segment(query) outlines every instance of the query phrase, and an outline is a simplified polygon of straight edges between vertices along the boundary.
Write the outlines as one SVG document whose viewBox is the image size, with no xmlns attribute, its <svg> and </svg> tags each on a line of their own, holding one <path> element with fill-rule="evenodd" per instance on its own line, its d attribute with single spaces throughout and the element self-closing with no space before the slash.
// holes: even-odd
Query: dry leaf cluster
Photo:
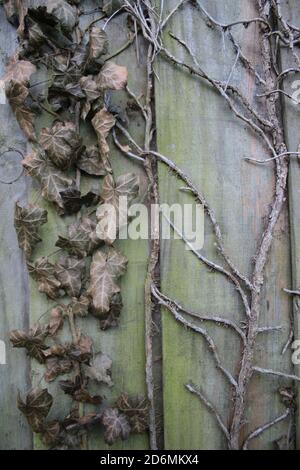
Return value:
<svg viewBox="0 0 300 470">
<path fill-rule="evenodd" d="M 46 321 L 40 321 L 26 332 L 14 329 L 9 335 L 13 347 L 24 348 L 29 356 L 45 366 L 44 382 L 53 382 L 61 375 L 70 374 L 58 382 L 58 386 L 74 400 L 69 415 L 53 421 L 46 420 L 55 399 L 47 389 L 35 388 L 28 393 L 24 400 L 19 396 L 18 406 L 34 432 L 40 433 L 43 443 L 50 448 L 79 448 L 83 434 L 93 425 L 101 425 L 107 443 L 112 445 L 118 438 L 127 439 L 131 432 L 145 432 L 148 427 L 148 405 L 144 398 L 131 398 L 124 394 L 110 407 L 102 395 L 93 395 L 90 391 L 91 383 L 113 387 L 111 374 L 112 360 L 105 353 L 94 351 L 93 340 L 78 329 L 75 321 L 80 317 L 87 320 L 91 314 L 98 318 L 102 330 L 117 326 L 122 304 L 119 280 L 126 272 L 127 260 L 113 245 L 114 240 L 98 228 L 103 218 L 100 207 L 108 201 L 118 210 L 119 197 L 126 194 L 131 201 L 137 196 L 139 188 L 138 178 L 133 174 L 124 174 L 115 180 L 109 158 L 110 151 L 108 137 L 118 118 L 109 108 L 109 99 L 112 92 L 124 89 L 127 83 L 127 68 L 102 58 L 109 51 L 106 31 L 92 24 L 85 35 L 79 27 L 79 1 L 52 0 L 45 6 L 27 7 L 24 1 L 8 0 L 3 3 L 8 20 L 18 27 L 19 51 L 10 59 L 3 78 L 9 103 L 21 128 L 34 148 L 22 161 L 26 173 L 38 181 L 41 196 L 52 204 L 60 216 L 78 214 L 77 218 L 68 226 L 67 233 L 59 235 L 56 245 L 61 253 L 56 262 L 47 257 L 33 258 L 35 247 L 42 240 L 40 229 L 47 221 L 47 211 L 35 204 L 25 206 L 15 205 L 15 226 L 20 247 L 24 252 L 29 273 L 37 283 L 38 290 L 56 303 L 51 310 Z M 50 79 L 47 94 L 38 96 L 32 92 L 35 74 L 40 67 L 46 67 Z M 80 191 L 80 172 L 88 176 L 104 177 L 101 191 L 92 190 L 85 194 Z M 80 131 L 80 124 L 84 121 L 93 128 L 99 145 L 85 146 Z M 53 115 L 53 124 L 36 134 L 35 119 L 42 111 Z M 78 402 L 97 406 L 96 412 L 84 415 Z M 72 342 L 63 342 L 60 336 L 68 321 Z M 113 7 L 111 2 L 105 2 L 104 10 L 108 15 Z M 124 224 L 128 215 L 122 214 L 121 220 Z"/>
</svg>

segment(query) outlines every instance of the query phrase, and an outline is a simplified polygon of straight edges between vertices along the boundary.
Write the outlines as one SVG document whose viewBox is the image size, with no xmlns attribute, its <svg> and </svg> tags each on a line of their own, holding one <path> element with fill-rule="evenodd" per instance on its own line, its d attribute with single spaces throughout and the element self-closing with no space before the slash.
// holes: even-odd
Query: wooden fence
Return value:
<svg viewBox="0 0 300 470">
<path fill-rule="evenodd" d="M 155 108 L 158 151 L 168 156 L 190 175 L 195 185 L 200 188 L 216 211 L 230 256 L 243 272 L 250 273 L 252 262 L 274 190 L 273 166 L 258 166 L 247 163 L 244 157 L 262 158 L 266 150 L 249 130 L 228 112 L 228 106 L 209 86 L 165 60 L 159 59 L 155 66 Z M 36 188 L 29 178 L 21 175 L 20 153 L 25 154 L 28 147 L 8 104 L 1 104 L 1 149 L 0 172 L 0 189 L 0 260 L 0 338 L 5 341 L 7 349 L 7 364 L 0 367 L 0 449 L 23 449 L 40 448 L 41 444 L 32 434 L 16 406 L 18 389 L 22 394 L 41 379 L 42 369 L 26 358 L 22 350 L 12 350 L 8 340 L 8 331 L 16 328 L 25 329 L 52 305 L 28 277 L 13 225 L 14 206 L 17 201 L 35 200 Z M 218 404 L 221 416 L 228 416 L 228 385 L 216 369 L 205 344 L 200 336 L 181 327 L 167 311 L 161 309 L 161 332 L 155 338 L 155 400 L 159 408 L 158 424 L 163 436 L 160 440 L 165 449 L 221 449 L 227 446 L 213 416 L 199 400 L 185 389 L 184 385 L 190 380 L 204 388 L 211 401 Z M 294 321 L 295 338 L 300 338 L 298 299 L 293 302 L 283 291 L 283 287 L 300 286 L 300 214 L 298 181 L 300 177 L 299 161 L 292 160 L 289 187 L 289 198 L 276 228 L 275 239 L 267 269 L 267 283 L 262 303 L 262 326 L 282 325 L 281 331 L 262 336 L 257 347 L 256 362 L 265 367 L 295 373 L 290 349 L 285 355 L 281 354 Z M 129 261 L 128 273 L 122 282 L 123 307 L 119 328 L 103 332 L 92 321 L 88 332 L 93 338 L 96 348 L 112 356 L 114 388 L 103 391 L 109 399 L 118 396 L 123 391 L 145 394 L 144 299 L 144 285 L 149 249 L 147 240 L 118 242 Z M 241 306 L 235 290 L 226 280 L 205 268 L 180 240 L 163 240 L 161 244 L 161 290 L 190 309 L 205 311 L 239 321 Z M 174 16 L 165 32 L 165 40 L 169 50 L 185 61 L 187 52 L 171 39 L 168 32 L 173 31 L 190 44 L 204 68 L 223 81 L 229 77 L 236 54 L 226 35 L 209 27 L 197 11 L 187 4 L 182 12 Z M 244 434 L 281 413 L 282 407 L 277 391 L 283 381 L 277 378 L 255 377 L 248 395 L 249 408 Z M 202 0 L 203 5 L 220 23 L 259 16 L 253 0 Z M 139 63 L 133 46 L 115 60 L 129 69 L 129 86 L 139 96 L 145 89 L 145 52 L 141 41 Z M 192 197 L 178 190 L 183 185 L 162 164 L 158 164 L 160 201 L 171 204 L 193 202 Z M 57 235 L 64 233 L 71 218 L 60 218 L 50 205 L 46 204 L 50 230 L 45 225 L 40 232 L 44 241 L 36 251 L 39 256 L 53 251 Z M 233 333 L 216 327 L 209 327 L 226 366 L 234 372 L 232 364 L 238 361 L 241 346 Z M 245 29 L 241 26 L 235 31 L 245 54 L 260 68 L 259 26 L 254 24 Z M 297 151 L 299 144 L 298 107 L 289 101 L 284 103 L 283 116 L 290 150 Z M 7 59 L 17 46 L 15 29 L 8 23 L 1 7 L 0 22 L 1 74 Z M 233 83 L 238 84 L 251 103 L 255 101 L 258 88 L 254 78 L 237 64 L 232 79 Z M 250 445 L 257 449 L 273 449 L 275 441 L 287 432 L 289 421 L 284 421 L 267 431 Z M 139 166 L 113 150 L 113 168 L 117 175 L 131 170 L 140 174 L 143 190 L 147 188 L 146 177 Z M 116 49 L 126 41 L 126 14 L 111 21 L 108 33 Z M 128 441 L 115 443 L 112 449 L 148 449 L 149 445 L 147 435 L 132 436 Z M 216 260 L 213 234 L 208 222 L 205 226 L 204 255 Z M 137 112 L 130 115 L 130 132 L 140 142 L 143 136 L 143 123 Z M 300 21 L 300 6 L 296 0 L 284 1 L 285 12 L 297 25 Z M 55 414 L 59 415 L 70 403 L 62 391 L 56 398 Z M 108 449 L 96 432 L 89 438 L 89 449 Z M 177 4 L 177 0 L 165 0 L 165 7 L 168 12 Z M 44 115 L 38 122 L 39 129 L 50 122 Z M 87 130 L 85 137 L 87 142 L 95 139 Z M 85 1 L 86 8 L 92 8 L 97 2 Z M 96 183 L 85 179 L 83 185 Z M 125 92 L 119 100 L 127 100 Z M 296 445 L 300 446 L 299 431 Z M 297 432 L 300 423 L 296 416 Z M 282 52 L 282 64 L 286 60 Z"/>
</svg>

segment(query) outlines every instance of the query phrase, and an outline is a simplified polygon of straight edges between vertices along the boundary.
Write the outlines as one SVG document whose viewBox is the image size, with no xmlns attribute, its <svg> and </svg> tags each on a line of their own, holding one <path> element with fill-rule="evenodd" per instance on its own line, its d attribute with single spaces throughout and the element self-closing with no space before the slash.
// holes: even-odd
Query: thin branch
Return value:
<svg viewBox="0 0 300 470">
<path fill-rule="evenodd" d="M 298 376 L 291 374 L 287 374 L 279 371 L 271 370 L 273 369 L 268 369 L 257 367 L 253 367 L 253 369 L 252 370 L 256 372 L 261 374 L 272 375 L 282 377 L 287 379 L 296 381 L 300 382 L 300 376 Z"/>
<path fill-rule="evenodd" d="M 239 25 L 248 25 L 252 23 L 261 23 L 265 25 L 269 30 L 273 30 L 272 29 L 269 23 L 264 19 L 260 17 L 236 21 L 229 23 L 222 23 L 214 19 L 206 10 L 200 3 L 198 0 L 196 2 L 197 6 L 212 23 L 216 26 L 224 30 L 230 29 L 232 27 Z"/>
<path fill-rule="evenodd" d="M 255 132 L 259 134 L 264 141 L 269 150 L 272 152 L 273 156 L 277 155 L 275 150 L 268 137 L 264 131 L 256 124 L 249 118 L 239 112 L 232 100 L 224 90 L 224 87 L 222 83 L 212 78 L 205 73 L 201 67 L 195 55 L 191 49 L 186 42 L 176 36 L 172 32 L 170 34 L 173 38 L 186 49 L 193 61 L 197 68 L 197 69 L 182 61 L 173 56 L 166 48 L 162 47 L 162 52 L 171 60 L 175 63 L 190 70 L 193 73 L 208 81 L 219 93 L 226 101 L 234 114 L 241 120 L 251 127 Z"/>
<path fill-rule="evenodd" d="M 173 313 L 180 311 L 185 314 L 200 321 L 205 321 L 214 323 L 220 326 L 232 328 L 240 337 L 245 345 L 246 340 L 246 336 L 242 330 L 237 324 L 230 320 L 225 318 L 208 314 L 195 313 L 182 307 L 178 302 L 170 298 L 164 294 L 159 291 L 154 285 L 152 288 L 152 293 L 161 305 L 165 306 L 167 309 Z"/>
<path fill-rule="evenodd" d="M 166 17 L 160 24 L 160 31 L 162 31 L 165 27 L 166 25 L 169 21 L 174 15 L 183 5 L 188 1 L 190 0 L 180 0 L 178 4 L 174 7 Z"/>
<path fill-rule="evenodd" d="M 256 159 L 248 157 L 245 157 L 245 160 L 259 164 L 263 164 L 289 156 L 300 156 L 300 152 L 282 152 L 282 153 L 273 157 L 263 160 Z"/>
<path fill-rule="evenodd" d="M 300 296 L 300 291 L 296 290 L 283 289 L 284 291 L 285 292 L 292 295 L 299 296 Z"/>
<path fill-rule="evenodd" d="M 290 409 L 287 409 L 283 414 L 273 420 L 258 428 L 249 435 L 244 442 L 243 446 L 243 450 L 248 450 L 248 446 L 250 441 L 255 438 L 259 436 L 265 431 L 282 421 L 286 419 L 290 414 Z"/>
<path fill-rule="evenodd" d="M 222 274 L 230 280 L 235 286 L 240 295 L 244 305 L 246 314 L 249 318 L 250 314 L 250 309 L 247 297 L 238 280 L 231 273 L 221 266 L 209 260 L 199 253 L 193 246 L 179 230 L 167 216 L 163 213 L 164 218 L 166 219 L 169 224 L 177 234 L 184 242 L 195 255 L 201 261 L 210 268 Z"/>
<path fill-rule="evenodd" d="M 203 394 L 198 388 L 191 383 L 187 384 L 186 385 L 187 390 L 196 395 L 214 415 L 220 428 L 229 442 L 230 438 L 229 432 L 220 415 L 213 405 Z"/>
<path fill-rule="evenodd" d="M 260 333 L 265 333 L 277 331 L 281 331 L 282 330 L 282 326 L 280 325 L 278 326 L 262 327 L 258 328 L 257 332 Z"/>
<path fill-rule="evenodd" d="M 208 346 L 209 351 L 211 352 L 216 362 L 216 366 L 223 374 L 228 380 L 230 384 L 234 387 L 238 394 L 238 385 L 236 381 L 232 375 L 221 363 L 217 349 L 213 340 L 205 329 L 199 326 L 197 326 L 190 322 L 181 315 L 177 310 L 168 308 L 168 310 L 174 317 L 178 322 L 182 324 L 189 329 L 201 335 L 205 340 Z M 156 292 L 152 285 L 151 291 L 154 297 L 156 297 Z"/>
<path fill-rule="evenodd" d="M 204 196 L 196 187 L 191 180 L 189 176 L 184 173 L 173 161 L 161 154 L 155 151 L 150 150 L 148 154 L 152 155 L 158 159 L 174 172 L 186 185 L 200 205 L 202 205 L 210 220 L 218 243 L 218 250 L 232 271 L 238 278 L 244 282 L 249 289 L 252 289 L 253 287 L 248 278 L 244 275 L 235 267 L 225 250 L 222 234 L 213 209 L 209 205 Z M 138 145 L 123 126 L 117 123 L 118 128 L 128 140 L 136 149 L 140 155 L 145 155 L 145 151 Z M 143 161 L 141 157 L 124 148 L 116 138 L 115 142 L 119 149 L 127 156 L 136 160 Z"/>
<path fill-rule="evenodd" d="M 282 355 L 286 355 L 285 354 L 288 349 L 290 345 L 293 341 L 294 336 L 294 332 L 292 328 L 291 330 L 288 337 L 287 341 L 282 350 Z"/>
</svg>

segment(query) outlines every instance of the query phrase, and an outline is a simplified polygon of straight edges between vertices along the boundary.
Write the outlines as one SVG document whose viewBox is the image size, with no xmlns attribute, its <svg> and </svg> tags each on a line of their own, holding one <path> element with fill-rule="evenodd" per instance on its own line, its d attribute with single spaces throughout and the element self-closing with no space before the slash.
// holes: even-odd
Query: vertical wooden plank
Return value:
<svg viewBox="0 0 300 470">
<path fill-rule="evenodd" d="M 273 195 L 274 177 L 272 166 L 258 167 L 245 163 L 244 156 L 260 158 L 267 152 L 257 137 L 232 115 L 223 100 L 205 83 L 160 58 L 157 67 L 156 97 L 157 143 L 159 152 L 168 156 L 189 175 L 215 210 L 224 235 L 225 244 L 232 259 L 242 272 L 250 275 L 253 257 L 256 252 Z M 218 372 L 203 340 L 198 334 L 184 330 L 166 311 L 162 311 L 165 449 L 220 449 L 225 447 L 224 439 L 213 417 L 201 402 L 184 388 L 184 384 L 191 381 L 198 385 L 216 406 L 224 420 L 228 422 L 231 403 L 228 399 L 228 387 Z M 230 318 L 238 322 L 244 319 L 240 302 L 233 287 L 218 274 L 208 272 L 190 252 L 186 251 L 182 240 L 164 240 L 161 249 L 161 277 L 162 291 L 188 308 Z M 276 235 L 267 270 L 267 283 L 262 302 L 261 326 L 282 325 L 282 331 L 261 337 L 257 345 L 256 363 L 286 371 L 291 369 L 290 357 L 281 357 L 281 350 L 287 339 L 290 327 L 288 300 L 282 291 L 284 284 L 289 281 L 289 242 L 287 224 L 287 211 L 285 210 L 276 229 Z M 185 51 L 170 38 L 168 32 L 172 31 L 191 46 L 204 70 L 223 81 L 229 77 L 235 57 L 227 37 L 209 28 L 199 13 L 188 4 L 175 16 L 167 27 L 164 36 L 165 44 L 177 58 L 189 62 Z M 254 378 L 250 387 L 248 399 L 249 410 L 244 430 L 245 434 L 277 416 L 282 410 L 277 393 L 280 383 L 277 379 Z M 224 23 L 258 16 L 254 2 L 247 0 L 237 2 L 202 0 L 202 5 L 219 21 Z M 231 332 L 207 325 L 209 331 L 217 344 L 223 363 L 233 374 L 237 374 L 241 344 Z M 188 198 L 178 191 L 182 185 L 160 163 L 159 178 L 161 203 L 188 202 Z M 260 57 L 257 26 L 251 25 L 246 29 L 237 27 L 233 33 L 240 43 L 246 55 L 259 67 Z M 255 95 L 260 91 L 254 80 L 238 63 L 231 78 L 233 84 L 239 86 L 251 102 L 256 102 Z M 250 446 L 259 449 L 273 449 L 273 441 L 286 432 L 287 422 L 266 432 Z M 222 263 L 216 253 L 210 225 L 206 218 L 204 247 L 201 253 L 208 258 Z M 165 14 L 177 4 L 176 0 L 165 1 Z"/>
<path fill-rule="evenodd" d="M 113 359 L 112 376 L 115 386 L 109 390 L 106 386 L 94 386 L 94 393 L 105 396 L 108 403 L 113 404 L 114 400 L 124 391 L 132 395 L 145 394 L 144 320 L 144 303 L 143 294 L 148 252 L 148 243 L 144 240 L 125 240 L 116 242 L 116 245 L 129 260 L 127 272 L 122 281 L 121 288 L 124 306 L 121 313 L 119 327 L 104 332 L 100 330 L 98 321 L 92 317 L 83 320 L 79 325 L 82 331 L 90 335 L 93 339 L 94 352 L 102 351 Z M 73 221 L 72 217 L 63 218 L 59 217 L 51 205 L 40 199 L 39 204 L 48 210 L 48 224 L 42 227 L 41 234 L 43 241 L 36 251 L 36 257 L 45 256 L 55 250 L 55 244 L 58 234 L 65 234 L 67 225 Z M 143 61 L 143 46 L 140 42 L 141 62 L 137 64 L 135 51 L 133 46 L 114 59 L 116 63 L 127 66 L 129 71 L 129 87 L 138 94 L 143 93 L 145 82 L 145 67 Z M 47 386 L 54 396 L 55 401 L 49 418 L 61 418 L 70 410 L 71 401 L 59 388 L 56 381 L 51 384 L 45 384 L 42 378 L 45 368 L 32 361 L 33 382 Z M 126 442 L 118 441 L 111 448 L 105 444 L 99 429 L 91 433 L 88 444 L 89 449 L 148 449 L 148 435 L 133 435 Z M 119 151 L 114 149 L 114 143 L 110 142 L 112 164 L 115 176 L 129 172 L 139 173 L 141 186 L 141 195 L 147 189 L 146 177 L 140 166 L 126 160 Z M 112 20 L 107 28 L 110 46 L 109 55 L 117 50 L 128 40 L 127 33 L 127 15 L 122 15 Z M 30 280 L 30 320 L 33 324 L 54 303 L 38 292 L 35 281 Z M 142 121 L 136 112 L 129 116 L 130 122 L 130 131 L 137 141 L 142 142 L 144 133 Z M 101 186 L 103 180 L 99 178 L 89 178 L 82 175 L 81 185 L 82 190 Z M 95 135 L 90 126 L 81 125 L 81 129 L 85 144 L 89 145 L 96 142 Z M 128 98 L 125 92 L 115 94 L 113 99 L 115 104 L 125 109 Z M 85 26 L 94 19 L 104 15 L 98 14 L 83 16 L 81 26 Z M 89 11 L 94 9 L 99 4 L 94 1 L 83 1 L 84 10 Z M 44 115 L 38 122 L 38 130 L 50 124 L 49 116 Z M 35 443 L 35 448 L 43 448 L 37 437 Z M 71 340 L 66 327 L 66 332 L 62 339 Z M 36 196 L 36 190 L 32 189 L 32 201 Z M 86 412 L 92 411 L 96 408 L 86 407 Z M 101 27 L 105 24 L 104 20 L 96 24 Z"/>
<path fill-rule="evenodd" d="M 289 188 L 289 202 L 290 220 L 291 242 L 292 278 L 292 287 L 299 289 L 300 285 L 300 217 L 299 194 L 300 168 L 300 159 L 293 157 L 290 161 Z M 299 105 L 284 97 L 284 120 L 286 137 L 289 151 L 299 151 L 300 140 L 299 137 Z M 285 0 L 283 3 L 283 12 L 286 18 L 293 24 L 300 25 L 300 4 L 295 0 Z M 300 323 L 299 319 L 300 311 L 300 301 L 298 297 L 295 297 L 293 302 L 294 312 L 294 336 L 295 340 L 300 340 Z M 290 75 L 284 80 L 283 87 L 285 91 L 292 95 L 300 86 L 296 82 L 296 90 L 293 86 L 293 82 L 300 79 L 300 73 Z M 290 52 L 287 52 L 285 48 L 281 48 L 282 66 L 282 70 L 296 66 L 294 62 L 290 60 Z M 298 403 L 296 422 L 296 441 L 297 449 L 300 449 L 300 416 L 299 412 L 300 398 L 298 393 Z M 300 370 L 300 366 L 295 366 L 295 371 L 299 376 Z M 297 97 L 299 100 L 299 93 Z"/>
<path fill-rule="evenodd" d="M 12 350 L 9 340 L 9 331 L 13 329 L 27 329 L 28 323 L 28 293 L 27 278 L 22 251 L 19 249 L 14 227 L 14 213 L 16 201 L 22 203 L 26 201 L 26 179 L 22 173 L 21 159 L 25 148 L 25 139 L 20 130 L 8 103 L 1 103 L 0 108 L 0 120 L 1 124 L 0 139 L 0 253 L 1 260 L 0 277 L 0 340 L 4 341 L 6 346 L 6 365 L 0 365 L 0 449 L 28 449 L 32 447 L 32 436 L 24 418 L 16 407 L 17 393 L 27 391 L 29 387 L 29 361 L 21 351 Z M 3 74 L 7 58 L 13 53 L 17 45 L 15 29 L 7 21 L 3 8 L 0 7 L 0 77 Z M 16 150 L 8 152 L 9 147 Z"/>
</svg>

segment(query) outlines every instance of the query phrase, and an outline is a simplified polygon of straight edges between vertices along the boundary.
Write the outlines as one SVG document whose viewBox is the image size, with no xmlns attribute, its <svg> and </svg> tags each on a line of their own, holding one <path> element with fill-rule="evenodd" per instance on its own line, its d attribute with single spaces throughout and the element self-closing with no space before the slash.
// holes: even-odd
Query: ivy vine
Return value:
<svg viewBox="0 0 300 470">
<path fill-rule="evenodd" d="M 144 433 L 148 428 L 148 400 L 141 396 L 131 397 L 124 393 L 111 405 L 104 404 L 102 395 L 92 395 L 89 388 L 93 382 L 113 386 L 111 375 L 112 361 L 106 353 L 93 351 L 93 340 L 77 327 L 76 320 L 80 317 L 88 321 L 91 314 L 99 318 L 101 330 L 105 330 L 117 326 L 122 304 L 119 280 L 126 272 L 127 258 L 113 246 L 116 237 L 111 237 L 109 216 L 101 207 L 107 201 L 117 209 L 120 196 L 126 196 L 130 202 L 137 197 L 139 190 L 139 178 L 130 172 L 115 179 L 110 162 L 110 152 L 107 137 L 119 118 L 118 113 L 111 104 L 111 93 L 126 88 L 128 69 L 102 57 L 109 51 L 107 33 L 95 23 L 113 13 L 113 2 L 104 2 L 101 17 L 95 20 L 83 32 L 79 26 L 80 15 L 85 14 L 77 1 L 49 1 L 46 6 L 28 7 L 24 1 L 8 0 L 3 3 L 8 20 L 18 28 L 19 49 L 8 63 L 3 79 L 8 100 L 22 130 L 32 145 L 32 152 L 21 161 L 26 173 L 38 181 L 42 197 L 53 204 L 60 216 L 77 214 L 76 220 L 69 226 L 67 235 L 60 235 L 56 243 L 60 257 L 55 263 L 48 257 L 33 258 L 36 245 L 42 241 L 38 231 L 47 221 L 47 211 L 35 204 L 15 205 L 15 226 L 20 247 L 25 254 L 28 272 L 37 283 L 39 292 L 58 303 L 47 314 L 47 320 L 33 325 L 27 332 L 15 330 L 9 334 L 13 347 L 26 349 L 28 355 L 47 367 L 43 379 L 50 384 L 62 374 L 69 374 L 68 379 L 58 380 L 58 386 L 73 399 L 73 404 L 67 416 L 51 421 L 47 417 L 55 399 L 47 389 L 34 388 L 23 398 L 19 395 L 18 406 L 34 432 L 39 434 L 43 443 L 50 448 L 77 448 L 84 445 L 83 437 L 91 426 L 100 425 L 104 431 L 105 442 L 112 445 L 118 438 L 127 439 L 131 433 Z M 88 176 L 104 177 L 101 193 L 92 190 L 83 195 L 80 189 L 80 172 Z M 39 68 L 47 72 L 48 96 L 32 94 L 32 77 Z M 84 121 L 95 130 L 98 145 L 85 146 L 80 132 L 80 121 Z M 43 129 L 36 135 L 35 119 L 42 112 L 47 112 L 54 118 L 51 126 Z M 64 344 L 59 338 L 67 320 L 73 341 Z M 95 405 L 95 412 L 85 415 L 80 404 Z M 127 222 L 127 214 L 119 214 L 120 225 Z M 69 299 L 68 303 L 60 301 L 63 297 Z"/>
</svg>

